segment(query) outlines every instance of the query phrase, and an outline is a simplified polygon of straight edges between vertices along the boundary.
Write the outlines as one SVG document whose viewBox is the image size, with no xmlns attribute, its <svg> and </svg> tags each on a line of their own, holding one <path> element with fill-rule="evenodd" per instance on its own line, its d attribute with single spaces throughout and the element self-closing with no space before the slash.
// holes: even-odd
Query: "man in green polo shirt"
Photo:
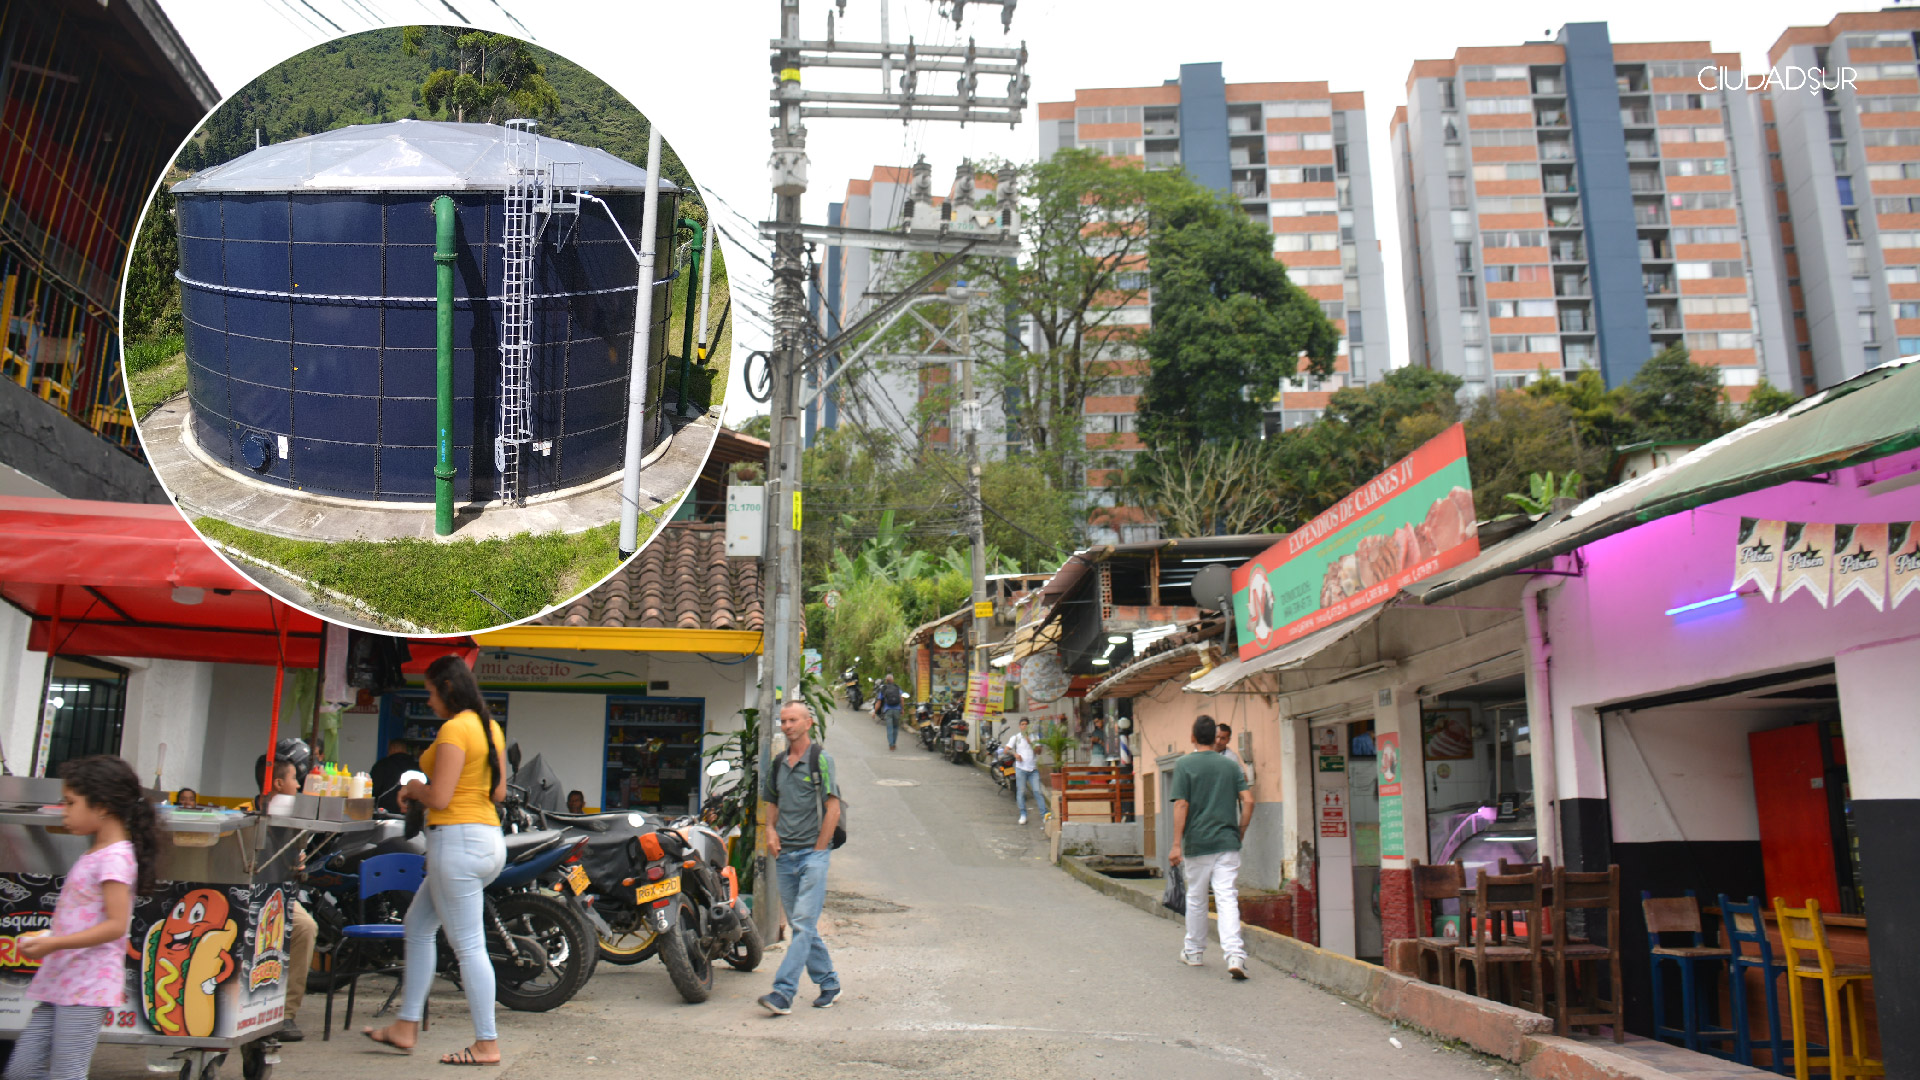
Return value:
<svg viewBox="0 0 1920 1080">
<path fill-rule="evenodd" d="M 1244 773 L 1236 763 L 1215 751 L 1216 721 L 1203 714 L 1193 722 L 1191 737 L 1194 750 L 1177 761 L 1171 785 L 1174 814 L 1174 839 L 1168 854 L 1168 864 L 1183 867 L 1187 886 L 1186 933 L 1180 960 L 1190 966 L 1200 966 L 1208 934 L 1207 890 L 1211 887 L 1219 924 L 1219 937 L 1230 975 L 1237 981 L 1248 978 L 1237 898 L 1237 878 L 1242 840 L 1253 813 L 1253 796 Z"/>
</svg>

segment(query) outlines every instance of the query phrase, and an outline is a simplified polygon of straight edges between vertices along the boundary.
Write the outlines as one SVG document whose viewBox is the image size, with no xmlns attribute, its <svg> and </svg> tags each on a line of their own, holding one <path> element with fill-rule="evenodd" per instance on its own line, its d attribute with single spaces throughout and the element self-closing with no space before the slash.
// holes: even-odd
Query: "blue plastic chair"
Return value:
<svg viewBox="0 0 1920 1080">
<path fill-rule="evenodd" d="M 1752 897 L 1744 904 L 1732 901 L 1726 894 L 1719 894 L 1718 901 L 1726 934 L 1732 948 L 1730 959 L 1731 1016 L 1735 1034 L 1735 1061 L 1753 1067 L 1754 1042 L 1750 1034 L 1744 976 L 1747 969 L 1756 969 L 1762 974 L 1767 1020 L 1766 1047 L 1771 1053 L 1769 1070 L 1784 1075 L 1792 1073 L 1791 1041 L 1783 1041 L 1779 1007 L 1777 979 L 1786 972 L 1785 965 L 1775 960 L 1765 928 L 1764 909 L 1758 897 Z M 1823 1045 L 1808 1048 L 1820 1054 L 1827 1053 Z"/>
<path fill-rule="evenodd" d="M 1680 1041 L 1688 1050 L 1729 1058 L 1737 1037 L 1732 1029 L 1711 1026 L 1707 993 L 1703 993 L 1697 973 L 1704 966 L 1708 972 L 1705 989 L 1709 993 L 1715 984 L 1712 976 L 1716 969 L 1724 969 L 1730 958 L 1730 950 L 1707 945 L 1702 932 L 1699 905 L 1691 889 L 1679 898 L 1654 898 L 1650 892 L 1642 891 L 1643 909 L 1649 942 L 1654 1030 L 1657 1039 Z M 1664 999 L 1663 963 L 1673 963 L 1680 975 L 1682 993 L 1681 1026 L 1668 1026 Z M 1662 934 L 1691 934 L 1690 944 L 1680 946 L 1662 945 Z M 1728 1043 L 1727 1052 L 1713 1047 L 1718 1043 Z"/>
<path fill-rule="evenodd" d="M 349 995 L 342 1031 L 351 1028 L 358 978 L 364 974 L 387 973 L 397 974 L 403 969 L 394 967 L 363 968 L 346 964 L 349 955 L 358 960 L 358 943 L 404 940 L 405 927 L 397 922 L 374 923 L 361 922 L 342 928 L 342 939 L 335 952 L 334 964 L 328 984 L 323 1041 L 330 1040 L 334 995 L 343 976 L 347 980 Z M 425 857 L 410 853 L 392 853 L 367 858 L 360 864 L 358 872 L 358 918 L 365 920 L 366 900 L 387 893 L 416 893 L 424 881 Z"/>
</svg>

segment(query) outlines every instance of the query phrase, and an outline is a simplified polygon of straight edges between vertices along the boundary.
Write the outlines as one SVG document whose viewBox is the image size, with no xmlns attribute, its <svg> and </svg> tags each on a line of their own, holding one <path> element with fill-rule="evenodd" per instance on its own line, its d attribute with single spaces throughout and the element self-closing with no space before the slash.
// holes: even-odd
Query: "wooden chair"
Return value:
<svg viewBox="0 0 1920 1080">
<path fill-rule="evenodd" d="M 1804 908 L 1787 908 L 1783 898 L 1775 897 L 1773 901 L 1785 954 L 1793 1032 L 1795 1080 L 1807 1080 L 1813 1067 L 1823 1067 L 1834 1080 L 1885 1075 L 1884 1062 L 1866 1057 L 1861 989 L 1872 976 L 1868 965 L 1836 964 L 1827 942 L 1819 903 L 1809 897 Z M 1802 980 L 1817 980 L 1821 985 L 1828 1052 L 1815 1057 L 1808 1041 Z"/>
<path fill-rule="evenodd" d="M 1490 984 L 1499 979 L 1499 970 L 1524 966 L 1527 972 L 1532 1011 L 1543 1012 L 1541 988 L 1542 957 L 1543 883 L 1538 871 L 1512 876 L 1481 872 L 1471 893 L 1463 893 L 1462 939 L 1455 949 L 1454 988 L 1465 991 L 1467 970 L 1473 972 L 1473 992 L 1484 998 L 1492 997 Z M 1524 941 L 1517 941 L 1513 923 L 1517 915 L 1528 929 Z M 1516 989 L 1505 996 L 1517 1005 L 1524 998 Z"/>
<path fill-rule="evenodd" d="M 1762 979 L 1767 1025 L 1765 1048 L 1770 1052 L 1769 1067 L 1773 1072 L 1785 1074 L 1790 1058 L 1784 1043 L 1779 1010 L 1777 980 L 1786 970 L 1784 965 L 1775 960 L 1766 929 L 1762 905 L 1757 896 L 1743 904 L 1734 901 L 1725 894 L 1719 894 L 1718 902 L 1730 954 L 1730 1008 L 1735 1039 L 1735 1060 L 1740 1064 L 1754 1066 L 1754 1041 L 1750 1033 L 1745 973 L 1749 968 L 1759 971 Z"/>
<path fill-rule="evenodd" d="M 1623 990 L 1619 951 L 1620 929 L 1619 868 L 1616 863 L 1603 872 L 1570 872 L 1558 867 L 1553 873 L 1551 917 L 1554 927 L 1569 927 L 1568 913 L 1579 910 L 1587 921 L 1602 913 L 1606 921 L 1606 944 L 1597 944 L 1569 933 L 1554 934 L 1548 945 L 1554 974 L 1553 1010 L 1557 1034 L 1567 1035 L 1571 1028 L 1610 1025 L 1615 1043 L 1623 1043 L 1626 1035 L 1623 1018 Z M 1574 964 L 1588 965 L 1579 980 L 1582 1000 L 1578 1008 L 1570 1001 L 1566 986 L 1570 967 Z M 1602 999 L 1599 993 L 1599 972 L 1595 970 L 1601 961 L 1607 962 L 1610 998 Z"/>
<path fill-rule="evenodd" d="M 1649 892 L 1642 891 L 1642 906 L 1648 938 L 1652 984 L 1652 1006 L 1655 1037 L 1665 1040 L 1678 1040 L 1691 1051 L 1731 1057 L 1738 1038 L 1733 1029 L 1712 1025 L 1708 993 L 1717 982 L 1715 977 L 1729 961 L 1732 950 L 1707 945 L 1702 930 L 1700 910 L 1692 889 L 1680 897 L 1656 898 Z M 1670 965 L 1679 973 L 1682 995 L 1680 1025 L 1667 1024 L 1664 971 Z M 1688 935 L 1686 945 L 1664 945 L 1662 934 Z M 1723 1055 L 1712 1044 L 1727 1043 L 1728 1052 Z M 1704 989 L 1699 974 L 1703 967 L 1708 971 Z"/>
<path fill-rule="evenodd" d="M 1465 888 L 1464 867 L 1459 861 L 1441 865 L 1424 865 L 1416 859 L 1410 861 L 1413 891 L 1416 943 L 1416 976 L 1423 980 L 1451 988 L 1454 984 L 1454 950 L 1464 938 L 1457 927 L 1454 935 L 1437 934 L 1433 928 L 1440 915 L 1438 904 L 1445 901 L 1458 901 L 1461 891 Z M 1432 978 L 1428 976 L 1430 959 Z"/>
</svg>

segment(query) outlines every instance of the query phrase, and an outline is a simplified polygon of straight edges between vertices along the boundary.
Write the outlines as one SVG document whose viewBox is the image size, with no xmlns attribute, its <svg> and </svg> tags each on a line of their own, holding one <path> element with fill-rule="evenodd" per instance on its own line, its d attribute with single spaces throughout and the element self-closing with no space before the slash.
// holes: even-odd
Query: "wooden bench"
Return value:
<svg viewBox="0 0 1920 1080">
<path fill-rule="evenodd" d="M 1129 767 L 1117 765 L 1096 766 L 1082 765 L 1069 765 L 1056 768 L 1051 775 L 1052 789 L 1059 793 L 1059 818 L 1063 822 L 1075 819 L 1074 804 L 1094 804 L 1098 809 L 1079 811 L 1079 819 L 1102 818 L 1118 824 L 1126 819 L 1125 805 L 1132 803 L 1134 796 L 1133 774 Z"/>
</svg>

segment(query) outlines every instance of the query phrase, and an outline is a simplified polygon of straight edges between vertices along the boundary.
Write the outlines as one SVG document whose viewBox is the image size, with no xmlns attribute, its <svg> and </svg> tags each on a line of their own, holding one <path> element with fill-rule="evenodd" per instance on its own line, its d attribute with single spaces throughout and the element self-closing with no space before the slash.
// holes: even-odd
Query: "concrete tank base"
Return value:
<svg viewBox="0 0 1920 1080">
<path fill-rule="evenodd" d="M 187 517 L 207 516 L 249 530 L 296 540 L 340 541 L 401 539 L 482 540 L 527 533 L 576 533 L 617 521 L 622 477 L 617 471 L 598 482 L 539 497 L 518 508 L 497 504 L 456 503 L 455 532 L 446 538 L 434 535 L 434 505 L 364 501 L 312 495 L 251 479 L 215 463 L 192 439 L 187 396 L 181 393 L 162 404 L 139 423 L 149 463 Z M 685 421 L 669 413 L 675 431 L 655 447 L 643 463 L 641 509 L 652 513 L 676 504 L 697 478 L 717 433 L 717 417 L 705 413 Z"/>
</svg>

